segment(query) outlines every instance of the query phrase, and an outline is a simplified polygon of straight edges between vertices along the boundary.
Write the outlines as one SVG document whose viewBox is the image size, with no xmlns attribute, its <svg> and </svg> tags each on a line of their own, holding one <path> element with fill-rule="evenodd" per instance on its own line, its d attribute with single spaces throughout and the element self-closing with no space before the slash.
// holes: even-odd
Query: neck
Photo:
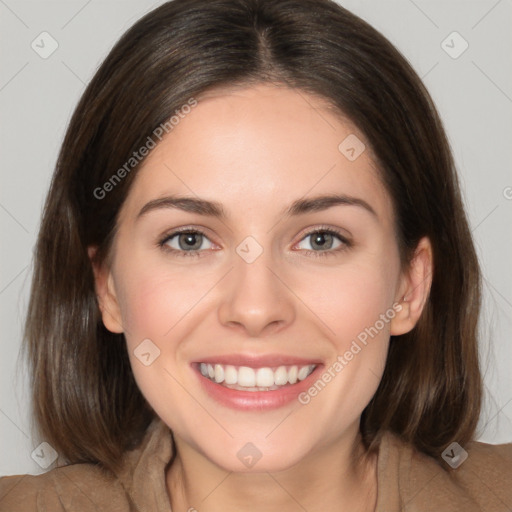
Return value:
<svg viewBox="0 0 512 512">
<path fill-rule="evenodd" d="M 366 455 L 358 432 L 350 439 L 340 439 L 307 456 L 299 463 L 283 471 L 271 472 L 248 472 L 242 473 L 227 471 L 214 464 L 181 439 L 175 436 L 176 458 L 167 471 L 167 486 L 173 511 L 228 512 L 249 508 L 254 512 L 285 512 L 303 509 L 309 512 L 332 511 L 370 512 L 375 510 L 377 495 L 377 456 Z"/>
</svg>

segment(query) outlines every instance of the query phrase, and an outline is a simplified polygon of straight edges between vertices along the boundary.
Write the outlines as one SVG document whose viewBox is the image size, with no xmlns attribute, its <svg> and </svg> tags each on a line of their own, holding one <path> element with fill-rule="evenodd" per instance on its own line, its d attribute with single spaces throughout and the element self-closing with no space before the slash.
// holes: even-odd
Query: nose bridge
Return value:
<svg viewBox="0 0 512 512">
<path fill-rule="evenodd" d="M 259 336 L 264 329 L 271 325 L 275 328 L 290 323 L 294 317 L 294 307 L 292 299 L 286 288 L 276 276 L 279 272 L 270 248 L 265 248 L 252 237 L 247 237 L 237 246 L 233 259 L 233 270 L 230 274 L 230 284 L 226 289 L 219 312 L 220 320 L 224 325 L 231 325 L 235 324 L 243 326 L 251 336 Z"/>
</svg>

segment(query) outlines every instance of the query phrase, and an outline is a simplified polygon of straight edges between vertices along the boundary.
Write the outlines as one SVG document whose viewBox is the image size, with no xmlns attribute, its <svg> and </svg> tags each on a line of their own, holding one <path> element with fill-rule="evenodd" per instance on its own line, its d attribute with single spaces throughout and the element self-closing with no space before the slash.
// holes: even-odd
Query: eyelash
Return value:
<svg viewBox="0 0 512 512">
<path fill-rule="evenodd" d="M 345 251 L 352 247 L 352 243 L 338 231 L 332 228 L 321 226 L 304 234 L 299 242 L 308 237 L 309 236 L 320 233 L 326 233 L 335 236 L 343 245 L 335 249 L 322 251 L 302 250 L 307 254 L 313 255 L 315 257 L 321 257 L 332 256 Z M 180 234 L 199 234 L 207 238 L 208 238 L 205 232 L 197 228 L 183 228 L 174 231 L 166 235 L 156 244 L 164 251 L 176 254 L 179 257 L 201 257 L 202 250 L 183 251 L 174 249 L 166 245 L 169 240 Z"/>
</svg>

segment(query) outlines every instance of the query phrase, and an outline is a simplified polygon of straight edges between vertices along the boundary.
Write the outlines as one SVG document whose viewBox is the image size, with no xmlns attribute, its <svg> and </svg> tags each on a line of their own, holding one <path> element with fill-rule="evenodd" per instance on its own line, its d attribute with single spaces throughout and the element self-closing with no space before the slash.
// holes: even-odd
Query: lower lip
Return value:
<svg viewBox="0 0 512 512">
<path fill-rule="evenodd" d="M 214 399 L 221 404 L 228 407 L 239 410 L 267 410 L 276 409 L 284 406 L 295 400 L 298 400 L 298 395 L 306 390 L 310 387 L 322 365 L 319 364 L 307 378 L 293 385 L 289 385 L 276 390 L 266 391 L 245 391 L 230 389 L 207 378 L 202 375 L 199 370 L 198 365 L 194 365 L 195 370 L 205 391 Z"/>
</svg>

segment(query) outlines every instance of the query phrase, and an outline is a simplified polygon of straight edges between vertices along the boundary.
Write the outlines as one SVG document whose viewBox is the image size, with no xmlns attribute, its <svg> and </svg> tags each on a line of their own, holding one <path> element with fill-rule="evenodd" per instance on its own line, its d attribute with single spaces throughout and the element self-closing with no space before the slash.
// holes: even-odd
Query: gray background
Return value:
<svg viewBox="0 0 512 512">
<path fill-rule="evenodd" d="M 0 189 L 0 312 L 1 318 L 0 351 L 0 474 L 39 473 L 44 471 L 30 456 L 41 441 L 32 437 L 28 404 L 27 369 L 19 354 L 22 323 L 26 309 L 31 273 L 31 258 L 40 220 L 41 210 L 59 147 L 72 111 L 96 68 L 122 33 L 146 12 L 163 2 L 106 0 L 41 1 L 0 0 L 0 142 L 1 146 Z M 491 443 L 512 441 L 512 271 L 512 245 L 511 241 L 512 199 L 511 147 L 512 141 L 512 2 L 508 0 L 453 1 L 415 0 L 340 0 L 341 4 L 366 20 L 390 39 L 410 61 L 431 93 L 443 119 L 459 170 L 466 204 L 484 275 L 485 304 L 482 319 L 482 367 L 485 379 L 486 397 L 479 430 L 479 439 Z M 45 60 L 31 48 L 32 41 L 42 46 L 40 34 L 47 31 L 58 43 L 58 49 Z M 464 39 L 470 45 L 465 52 L 453 59 L 464 47 Z M 51 47 L 47 38 L 44 44 L 46 51 Z M 451 36 L 455 30 L 463 37 Z"/>
</svg>

